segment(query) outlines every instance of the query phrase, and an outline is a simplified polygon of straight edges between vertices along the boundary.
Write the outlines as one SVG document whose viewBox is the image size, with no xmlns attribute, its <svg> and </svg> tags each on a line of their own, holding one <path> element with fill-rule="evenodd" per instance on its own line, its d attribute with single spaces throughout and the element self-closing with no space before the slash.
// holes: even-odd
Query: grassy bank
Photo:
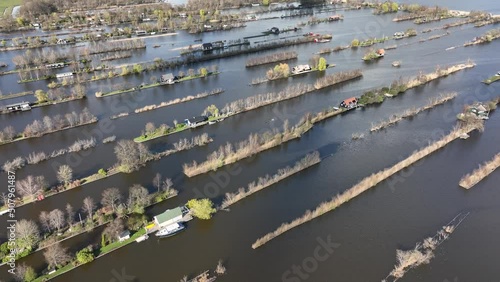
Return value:
<svg viewBox="0 0 500 282">
<path fill-rule="evenodd" d="M 500 75 L 498 74 L 497 74 L 493 76 L 488 79 L 487 79 L 482 82 L 488 85 L 499 80 L 500 80 Z"/>
<path fill-rule="evenodd" d="M 220 121 L 226 118 L 242 113 L 275 103 L 298 97 L 307 93 L 311 93 L 319 89 L 323 88 L 362 77 L 362 73 L 361 70 L 352 70 L 331 74 L 319 79 L 318 79 L 314 85 L 304 84 L 298 84 L 290 86 L 277 93 L 260 94 L 231 102 L 225 105 L 221 110 L 219 115 L 215 116 L 210 116 L 208 121 L 199 125 L 199 127 L 211 121 Z M 176 123 L 173 127 L 161 126 L 148 134 L 144 134 L 138 137 L 134 138 L 134 141 L 139 143 L 144 142 L 172 134 L 177 133 L 190 128 L 186 123 Z"/>
<path fill-rule="evenodd" d="M 408 157 L 392 166 L 365 178 L 352 187 L 341 193 L 335 196 L 330 200 L 322 203 L 313 210 L 306 211 L 304 215 L 289 222 L 283 224 L 275 230 L 258 239 L 252 244 L 252 248 L 255 249 L 265 244 L 271 240 L 298 226 L 314 219 L 337 208 L 377 185 L 403 169 L 411 165 L 437 151 L 461 136 L 462 134 L 470 132 L 477 129 L 483 130 L 483 123 L 479 121 L 477 123 L 465 124 L 456 127 L 447 135 L 427 146 L 421 149 L 416 151 Z"/>
<path fill-rule="evenodd" d="M 120 173 L 129 173 L 128 171 L 124 171 L 119 165 L 115 165 L 107 169 L 99 169 L 97 172 L 85 177 L 75 180 L 70 184 L 61 188 L 57 185 L 46 190 L 43 194 L 45 198 L 53 196 L 90 183 L 95 182 Z M 205 133 L 201 135 L 193 137 L 191 140 L 183 139 L 179 140 L 179 142 L 173 144 L 174 149 L 168 149 L 151 155 L 139 165 L 143 167 L 146 163 L 157 160 L 175 153 L 187 150 L 199 146 L 203 146 L 214 141 Z M 26 197 L 21 200 L 20 203 L 16 204 L 16 208 L 35 202 L 36 200 L 31 197 L 30 198 Z M 0 211 L 7 209 L 6 205 L 0 207 Z"/>
<path fill-rule="evenodd" d="M 467 63 L 455 65 L 443 68 L 437 67 L 436 71 L 426 74 L 421 74 L 417 76 L 412 78 L 395 80 L 389 87 L 383 87 L 383 88 L 366 92 L 360 97 L 358 103 L 366 106 L 366 105 L 382 103 L 387 97 L 393 97 L 405 92 L 410 89 L 423 85 L 432 81 L 449 75 L 459 71 L 474 67 L 475 65 L 472 61 L 468 61 Z"/>
<path fill-rule="evenodd" d="M 155 83 L 147 84 L 141 84 L 141 85 L 130 88 L 112 91 L 103 93 L 101 92 L 96 92 L 95 96 L 99 98 L 131 92 L 138 91 L 163 85 L 165 84 L 158 82 L 153 82 Z M 177 81 L 178 83 L 195 79 L 197 79 L 212 76 L 217 75 L 221 72 L 208 72 L 206 75 L 200 74 L 190 76 L 186 76 L 181 78 Z"/>
<path fill-rule="evenodd" d="M 497 153 L 491 161 L 485 163 L 471 173 L 466 175 L 460 180 L 459 184 L 462 188 L 469 189 L 471 188 L 488 176 L 488 175 L 492 173 L 499 167 L 500 167 L 500 153 Z"/>
<path fill-rule="evenodd" d="M 267 175 L 264 177 L 260 177 L 255 183 L 255 181 L 249 184 L 247 189 L 243 188 L 244 187 L 238 189 L 238 192 L 234 193 L 226 193 L 225 198 L 222 203 L 221 209 L 225 209 L 239 201 L 257 192 L 291 176 L 316 164 L 320 163 L 321 159 L 318 152 L 314 152 L 306 156 L 302 159 L 296 162 L 296 164 L 292 167 L 286 167 L 278 170 L 278 172 L 272 176 Z"/>
</svg>

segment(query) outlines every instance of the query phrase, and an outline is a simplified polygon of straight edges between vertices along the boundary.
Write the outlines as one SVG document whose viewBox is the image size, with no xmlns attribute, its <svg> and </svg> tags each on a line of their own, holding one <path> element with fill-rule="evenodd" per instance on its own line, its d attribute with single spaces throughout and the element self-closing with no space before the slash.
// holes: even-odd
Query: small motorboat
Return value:
<svg viewBox="0 0 500 282">
<path fill-rule="evenodd" d="M 162 45 L 153 45 L 153 48 L 158 48 Z"/>
<path fill-rule="evenodd" d="M 392 61 L 392 66 L 395 67 L 400 67 L 401 66 L 401 62 L 399 61 L 394 61 L 393 63 Z"/>
<path fill-rule="evenodd" d="M 181 223 L 175 223 L 164 227 L 157 232 L 156 233 L 155 235 L 160 238 L 164 238 L 172 236 L 176 234 L 185 229 L 185 226 Z"/>
</svg>

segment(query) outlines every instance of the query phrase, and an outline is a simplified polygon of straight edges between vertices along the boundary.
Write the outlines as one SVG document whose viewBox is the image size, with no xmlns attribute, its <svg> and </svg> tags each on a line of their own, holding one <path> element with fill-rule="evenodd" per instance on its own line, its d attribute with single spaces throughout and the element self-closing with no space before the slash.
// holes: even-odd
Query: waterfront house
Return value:
<svg viewBox="0 0 500 282">
<path fill-rule="evenodd" d="M 211 43 L 203 43 L 202 45 L 202 49 L 205 51 L 209 51 L 213 49 L 213 44 Z"/>
<path fill-rule="evenodd" d="M 177 80 L 172 73 L 167 73 L 169 74 L 162 75 L 160 79 L 160 83 L 163 84 L 173 84 L 178 81 Z"/>
<path fill-rule="evenodd" d="M 31 107 L 29 102 L 25 101 L 22 102 L 8 105 L 5 106 L 5 107 L 8 112 L 26 111 L 31 110 Z"/>
<path fill-rule="evenodd" d="M 293 67 L 291 72 L 294 74 L 298 74 L 306 71 L 310 71 L 311 69 L 311 67 L 307 64 L 303 65 L 300 65 Z"/>
<path fill-rule="evenodd" d="M 198 117 L 194 117 L 186 119 L 185 118 L 185 123 L 190 127 L 196 127 L 199 125 L 208 121 L 208 117 L 206 116 L 196 116 Z"/>
<path fill-rule="evenodd" d="M 357 98 L 353 97 L 343 100 L 340 104 L 340 108 L 341 107 L 348 109 L 352 109 L 357 107 L 357 102 L 358 102 Z"/>
<path fill-rule="evenodd" d="M 182 220 L 183 216 L 183 213 L 181 207 L 175 207 L 177 208 L 167 210 L 164 212 L 154 217 L 154 221 L 156 226 L 160 228 L 176 223 Z"/>
<path fill-rule="evenodd" d="M 126 240 L 130 239 L 130 232 L 129 230 L 125 230 L 119 234 L 117 238 L 119 242 L 122 242 Z"/>
</svg>

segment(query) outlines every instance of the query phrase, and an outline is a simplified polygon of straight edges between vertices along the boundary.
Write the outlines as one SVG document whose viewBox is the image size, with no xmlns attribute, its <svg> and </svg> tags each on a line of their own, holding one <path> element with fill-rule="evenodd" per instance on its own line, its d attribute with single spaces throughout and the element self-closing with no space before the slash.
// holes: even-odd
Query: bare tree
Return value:
<svg viewBox="0 0 500 282">
<path fill-rule="evenodd" d="M 128 206 L 130 210 L 134 210 L 140 213 L 143 211 L 144 207 L 148 205 L 150 201 L 150 196 L 148 190 L 142 186 L 137 184 L 135 184 L 129 189 L 129 193 Z"/>
<path fill-rule="evenodd" d="M 162 177 L 160 173 L 157 173 L 153 179 L 152 182 L 153 182 L 153 186 L 156 188 L 157 188 L 158 193 L 159 192 L 162 185 Z"/>
<path fill-rule="evenodd" d="M 16 187 L 18 192 L 21 196 L 26 197 L 34 198 L 36 194 L 40 192 L 44 187 L 43 188 L 44 184 L 45 181 L 43 176 L 33 177 L 35 176 L 29 175 L 25 179 L 18 181 L 17 180 Z"/>
<path fill-rule="evenodd" d="M 168 192 L 172 189 L 173 185 L 173 183 L 171 179 L 169 178 L 167 178 L 163 181 L 162 186 L 162 190 L 166 192 Z"/>
<path fill-rule="evenodd" d="M 39 216 L 39 219 L 43 229 L 47 232 L 51 232 L 51 227 L 50 222 L 49 213 L 45 211 L 42 211 Z"/>
<path fill-rule="evenodd" d="M 40 238 L 39 230 L 37 225 L 34 221 L 22 219 L 16 223 L 16 240 L 21 251 L 26 248 L 31 250 L 38 242 Z"/>
<path fill-rule="evenodd" d="M 103 191 L 102 196 L 101 204 L 106 207 L 111 207 L 114 213 L 116 211 L 116 207 L 120 204 L 122 197 L 122 196 L 118 188 L 108 188 Z"/>
<path fill-rule="evenodd" d="M 17 264 L 14 275 L 16 281 L 32 281 L 26 279 L 32 279 L 35 274 L 35 273 L 32 267 L 29 266 L 24 263 L 22 263 L 18 265 Z"/>
<path fill-rule="evenodd" d="M 57 174 L 57 179 L 62 183 L 66 185 L 71 182 L 73 176 L 73 172 L 71 168 L 67 165 L 63 165 L 59 167 Z"/>
<path fill-rule="evenodd" d="M 88 217 L 88 219 L 92 220 L 92 215 L 95 208 L 95 201 L 90 197 L 86 197 L 83 201 L 83 211 L 87 213 Z"/>
<path fill-rule="evenodd" d="M 49 213 L 49 222 L 51 227 L 57 229 L 57 231 L 60 231 L 61 228 L 64 227 L 65 223 L 65 217 L 64 213 L 60 210 L 59 209 L 55 209 Z"/>
<path fill-rule="evenodd" d="M 117 144 L 114 149 L 115 154 L 119 163 L 123 170 L 128 172 L 132 171 L 138 167 L 140 158 L 139 159 L 139 154 L 136 143 L 130 140 L 120 140 Z"/>
<path fill-rule="evenodd" d="M 124 231 L 124 225 L 122 219 L 118 218 L 117 218 L 108 225 L 103 232 L 104 236 L 105 236 L 110 240 L 108 241 L 112 242 L 117 239 L 120 234 Z"/>
<path fill-rule="evenodd" d="M 71 227 L 75 222 L 75 213 L 73 208 L 71 204 L 67 203 L 66 206 L 67 222 Z"/>
<path fill-rule="evenodd" d="M 48 247 L 44 253 L 44 255 L 45 259 L 49 266 L 49 268 L 54 268 L 58 266 L 66 264 L 71 258 L 66 249 L 62 247 L 60 243 L 56 243 L 49 248 Z"/>
</svg>

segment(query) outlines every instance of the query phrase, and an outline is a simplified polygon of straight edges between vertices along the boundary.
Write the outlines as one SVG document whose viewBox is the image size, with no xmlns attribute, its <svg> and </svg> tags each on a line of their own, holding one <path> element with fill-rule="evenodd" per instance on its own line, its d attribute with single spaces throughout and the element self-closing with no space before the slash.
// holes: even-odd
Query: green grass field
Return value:
<svg viewBox="0 0 500 282">
<path fill-rule="evenodd" d="M 8 9 L 8 12 L 12 13 L 12 8 L 15 6 L 21 5 L 22 1 L 23 0 L 0 0 L 0 17 L 2 17 L 3 16 L 6 9 Z"/>
</svg>

